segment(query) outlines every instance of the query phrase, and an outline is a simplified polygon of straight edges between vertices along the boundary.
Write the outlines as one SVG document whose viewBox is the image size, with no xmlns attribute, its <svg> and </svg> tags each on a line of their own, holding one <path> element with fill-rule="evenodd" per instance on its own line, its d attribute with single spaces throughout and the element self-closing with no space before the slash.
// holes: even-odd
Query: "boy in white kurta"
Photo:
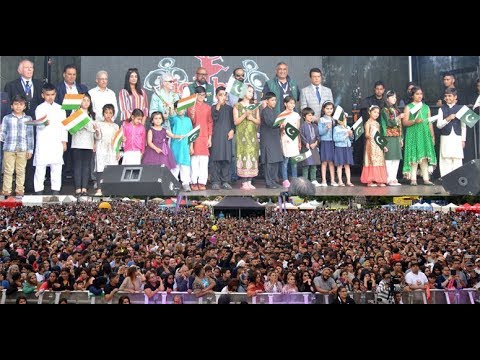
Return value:
<svg viewBox="0 0 480 360">
<path fill-rule="evenodd" d="M 35 113 L 36 119 L 39 119 L 46 115 L 48 120 L 47 125 L 41 125 L 37 126 L 36 143 L 33 164 L 36 168 L 34 178 L 34 188 L 36 194 L 43 194 L 46 168 L 50 166 L 52 193 L 58 195 L 60 191 L 62 183 L 63 152 L 67 150 L 68 134 L 62 123 L 66 118 L 66 112 L 60 108 L 62 106 L 54 102 L 56 91 L 55 87 L 51 84 L 45 84 L 42 88 L 42 96 L 45 101 L 37 107 Z"/>
<path fill-rule="evenodd" d="M 465 123 L 456 118 L 456 113 L 463 107 L 457 103 L 457 93 L 455 88 L 446 88 L 444 98 L 446 103 L 438 110 L 439 117 L 437 121 L 437 128 L 441 129 L 439 159 L 439 166 L 440 174 L 442 177 L 463 165 L 464 151 L 466 139 L 466 127 Z"/>
</svg>

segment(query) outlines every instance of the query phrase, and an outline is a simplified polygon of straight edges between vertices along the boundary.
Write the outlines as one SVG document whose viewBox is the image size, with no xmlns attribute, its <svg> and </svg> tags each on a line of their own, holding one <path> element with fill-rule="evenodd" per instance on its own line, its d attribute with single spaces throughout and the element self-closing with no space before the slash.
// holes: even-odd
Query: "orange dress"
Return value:
<svg viewBox="0 0 480 360">
<path fill-rule="evenodd" d="M 376 131 L 380 132 L 380 125 L 377 121 L 370 119 L 365 123 L 370 125 L 370 136 L 365 142 L 364 163 L 360 179 L 362 183 L 371 183 L 373 182 L 383 184 L 387 182 L 387 175 L 386 171 L 384 153 L 382 149 L 378 146 L 374 140 L 373 135 Z"/>
</svg>

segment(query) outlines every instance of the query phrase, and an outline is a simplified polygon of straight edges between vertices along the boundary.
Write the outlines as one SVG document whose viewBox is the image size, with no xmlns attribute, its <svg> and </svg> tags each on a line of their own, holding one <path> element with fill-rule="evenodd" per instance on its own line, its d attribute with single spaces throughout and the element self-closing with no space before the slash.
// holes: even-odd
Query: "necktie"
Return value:
<svg viewBox="0 0 480 360">
<path fill-rule="evenodd" d="M 321 98 L 319 90 L 319 86 L 316 86 L 316 95 L 319 103 L 321 104 Z"/>
<path fill-rule="evenodd" d="M 25 91 L 27 99 L 27 100 L 31 100 L 32 99 L 31 88 L 29 82 L 31 81 L 26 80 Z"/>
</svg>

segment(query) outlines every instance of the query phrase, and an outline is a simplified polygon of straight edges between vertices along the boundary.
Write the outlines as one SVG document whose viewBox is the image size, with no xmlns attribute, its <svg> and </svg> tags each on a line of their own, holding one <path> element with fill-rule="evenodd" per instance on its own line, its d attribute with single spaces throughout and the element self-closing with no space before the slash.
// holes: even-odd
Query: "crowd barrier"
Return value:
<svg viewBox="0 0 480 360">
<path fill-rule="evenodd" d="M 66 298 L 69 304 L 117 304 L 120 297 L 124 295 L 129 296 L 131 304 L 173 304 L 175 295 L 179 295 L 183 304 L 216 304 L 222 294 L 217 293 L 197 298 L 194 294 L 185 292 L 156 293 L 150 300 L 143 292 L 137 293 L 117 292 L 110 301 L 106 301 L 104 296 L 94 296 L 86 291 L 67 291 L 63 292 L 45 291 L 37 295 L 33 293 L 25 295 L 21 290 L 7 297 L 6 289 L 2 289 L 0 304 L 14 304 L 19 296 L 24 295 L 27 299 L 27 304 L 58 304 L 61 298 Z M 402 303 L 407 304 L 480 304 L 480 290 L 469 288 L 458 290 L 430 290 L 430 296 L 427 296 L 426 292 L 421 290 L 405 292 L 402 293 Z M 244 293 L 230 293 L 230 303 L 269 304 L 330 304 L 334 299 L 333 295 L 329 295 L 306 293 L 281 294 L 277 293 L 263 293 L 253 297 L 249 297 Z M 377 293 L 370 291 L 349 293 L 357 304 L 378 304 Z"/>
</svg>

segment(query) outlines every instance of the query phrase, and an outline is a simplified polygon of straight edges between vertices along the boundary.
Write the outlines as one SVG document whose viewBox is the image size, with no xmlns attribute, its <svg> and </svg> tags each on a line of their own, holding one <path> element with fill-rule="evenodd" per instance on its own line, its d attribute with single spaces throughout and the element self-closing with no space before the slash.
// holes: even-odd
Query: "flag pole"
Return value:
<svg viewBox="0 0 480 360">
<path fill-rule="evenodd" d="M 408 56 L 408 66 L 409 78 L 409 82 L 413 81 L 412 80 L 412 56 Z"/>
</svg>

